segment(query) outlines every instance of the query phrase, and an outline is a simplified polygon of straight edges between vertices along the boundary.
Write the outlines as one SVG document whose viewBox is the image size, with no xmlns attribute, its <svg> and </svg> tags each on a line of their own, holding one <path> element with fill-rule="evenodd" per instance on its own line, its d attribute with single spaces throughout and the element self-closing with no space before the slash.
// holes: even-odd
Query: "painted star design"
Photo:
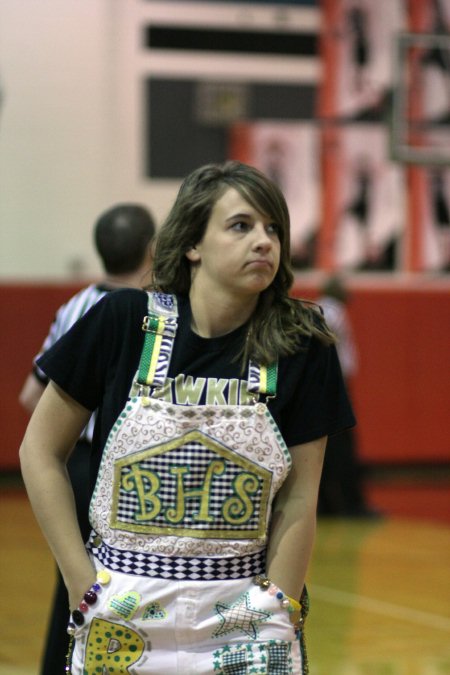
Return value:
<svg viewBox="0 0 450 675">
<path fill-rule="evenodd" d="M 256 640 L 258 633 L 258 626 L 261 622 L 265 621 L 271 616 L 270 612 L 258 610 L 250 606 L 249 595 L 245 593 L 235 601 L 229 604 L 222 602 L 216 603 L 215 607 L 216 611 L 220 618 L 220 626 L 213 632 L 212 636 L 216 637 L 227 634 L 236 630 L 240 630 L 251 638 Z"/>
</svg>

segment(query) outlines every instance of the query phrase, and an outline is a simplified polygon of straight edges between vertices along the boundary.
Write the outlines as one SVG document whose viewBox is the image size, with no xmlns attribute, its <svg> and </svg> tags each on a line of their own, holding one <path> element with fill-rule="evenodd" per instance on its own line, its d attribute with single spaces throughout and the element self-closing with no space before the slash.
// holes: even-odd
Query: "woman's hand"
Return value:
<svg viewBox="0 0 450 675">
<path fill-rule="evenodd" d="M 93 585 L 96 581 L 96 571 L 94 567 L 90 565 L 74 579 L 66 583 L 69 599 L 69 607 L 71 612 L 75 609 L 77 609 L 85 594 Z"/>
</svg>

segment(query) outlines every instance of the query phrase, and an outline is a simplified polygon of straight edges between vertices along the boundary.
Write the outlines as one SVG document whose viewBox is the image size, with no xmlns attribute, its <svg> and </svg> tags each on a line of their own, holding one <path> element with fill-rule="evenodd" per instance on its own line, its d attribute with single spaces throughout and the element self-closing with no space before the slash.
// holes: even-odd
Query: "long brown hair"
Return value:
<svg viewBox="0 0 450 675">
<path fill-rule="evenodd" d="M 234 188 L 256 209 L 277 224 L 280 243 L 280 264 L 272 284 L 260 294 L 258 304 L 249 322 L 248 338 L 242 352 L 244 362 L 250 357 L 259 363 L 268 364 L 274 362 L 278 357 L 294 353 L 299 347 L 301 336 L 315 336 L 328 345 L 334 341 L 334 337 L 320 314 L 311 303 L 306 304 L 288 297 L 294 279 L 290 259 L 290 225 L 289 214 L 285 199 L 279 187 L 254 167 L 235 161 L 229 161 L 223 164 L 208 164 L 197 169 L 187 176 L 181 186 L 173 206 L 157 235 L 153 271 L 154 287 L 166 293 L 189 294 L 191 282 L 191 265 L 185 253 L 202 240 L 214 205 L 227 189 Z"/>
</svg>

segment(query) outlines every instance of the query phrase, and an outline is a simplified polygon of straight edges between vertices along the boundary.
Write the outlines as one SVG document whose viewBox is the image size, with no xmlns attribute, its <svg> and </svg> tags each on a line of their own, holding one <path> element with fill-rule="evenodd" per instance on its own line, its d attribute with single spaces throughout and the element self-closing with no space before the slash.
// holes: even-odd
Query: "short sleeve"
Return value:
<svg viewBox="0 0 450 675">
<path fill-rule="evenodd" d="M 112 341 L 107 339 L 107 335 L 114 333 L 113 327 L 114 322 L 107 296 L 96 304 L 81 318 L 51 347 L 37 361 L 37 365 L 49 379 L 55 382 L 60 388 L 86 408 L 93 411 L 97 408 L 99 404 L 112 347 Z"/>
<path fill-rule="evenodd" d="M 330 436 L 355 425 L 355 419 L 342 374 L 335 345 L 326 345 L 315 339 L 311 339 L 307 351 L 297 356 L 290 365 L 286 376 L 288 380 L 289 395 L 287 403 L 281 412 L 282 434 L 288 447 L 314 440 L 323 436 Z"/>
</svg>

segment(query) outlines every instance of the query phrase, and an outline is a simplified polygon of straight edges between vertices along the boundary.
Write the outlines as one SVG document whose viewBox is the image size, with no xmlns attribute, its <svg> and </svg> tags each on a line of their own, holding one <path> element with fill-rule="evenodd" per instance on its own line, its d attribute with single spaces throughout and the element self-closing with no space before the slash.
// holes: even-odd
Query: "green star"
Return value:
<svg viewBox="0 0 450 675">
<path fill-rule="evenodd" d="M 271 616 L 271 612 L 258 610 L 250 606 L 249 596 L 246 592 L 235 601 L 229 604 L 220 602 L 216 604 L 215 608 L 217 613 L 220 617 L 221 625 L 213 632 L 212 636 L 216 637 L 227 634 L 236 630 L 240 630 L 251 638 L 256 639 L 258 635 L 258 626 L 261 622 L 265 621 Z"/>
</svg>

